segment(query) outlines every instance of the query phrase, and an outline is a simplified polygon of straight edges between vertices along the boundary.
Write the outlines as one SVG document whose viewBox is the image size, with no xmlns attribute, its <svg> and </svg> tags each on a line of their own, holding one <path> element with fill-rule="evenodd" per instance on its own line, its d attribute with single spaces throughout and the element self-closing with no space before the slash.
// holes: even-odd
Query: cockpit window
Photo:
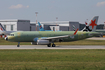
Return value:
<svg viewBox="0 0 105 70">
<path fill-rule="evenodd" d="M 14 34 L 10 34 L 10 36 L 14 36 Z"/>
</svg>

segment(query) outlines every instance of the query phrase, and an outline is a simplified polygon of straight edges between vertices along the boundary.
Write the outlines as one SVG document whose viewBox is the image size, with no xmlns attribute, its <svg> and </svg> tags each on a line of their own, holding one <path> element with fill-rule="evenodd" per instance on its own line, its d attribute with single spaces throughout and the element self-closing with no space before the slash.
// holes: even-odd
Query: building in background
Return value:
<svg viewBox="0 0 105 70">
<path fill-rule="evenodd" d="M 11 20 L 0 20 L 0 22 L 4 27 L 7 31 L 30 31 L 30 20 L 21 20 L 17 19 L 13 19 Z"/>
<path fill-rule="evenodd" d="M 7 31 L 36 31 L 36 25 L 37 27 L 37 31 L 39 31 L 39 25 L 35 23 L 37 22 L 30 22 L 30 20 L 24 20 L 16 19 L 13 19 L 9 20 L 0 20 L 0 22 L 4 27 Z M 40 22 L 43 28 L 46 30 L 61 31 L 74 31 L 73 25 L 74 26 L 76 30 L 78 27 L 80 31 L 81 30 L 87 25 L 83 24 L 79 23 L 80 22 L 72 21 L 53 21 L 49 22 Z M 101 29 L 101 30 L 104 28 L 104 24 L 101 24 L 97 26 L 97 29 Z"/>
<path fill-rule="evenodd" d="M 101 24 L 97 25 L 96 29 L 100 30 L 104 29 L 104 24 Z"/>
<path fill-rule="evenodd" d="M 77 28 L 79 28 L 79 22 L 75 22 L 74 20 L 74 22 L 70 21 L 54 21 L 50 22 L 40 22 L 43 28 L 46 30 L 60 31 L 73 31 L 73 25 Z M 36 22 L 30 22 L 31 28 L 32 28 L 33 23 L 35 26 Z M 39 27 L 37 23 L 37 27 L 38 29 L 36 30 L 39 30 Z M 32 31 L 34 31 L 33 28 Z"/>
<path fill-rule="evenodd" d="M 30 24 L 30 31 L 36 31 L 36 23 L 32 22 Z M 39 27 L 37 27 L 38 32 L 39 31 Z"/>
</svg>

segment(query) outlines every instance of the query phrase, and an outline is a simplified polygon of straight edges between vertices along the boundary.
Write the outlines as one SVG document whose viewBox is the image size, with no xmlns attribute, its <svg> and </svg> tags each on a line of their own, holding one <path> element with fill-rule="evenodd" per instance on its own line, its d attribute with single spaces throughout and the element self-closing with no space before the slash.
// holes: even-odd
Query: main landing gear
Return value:
<svg viewBox="0 0 105 70">
<path fill-rule="evenodd" d="M 52 44 L 52 47 L 56 47 L 56 45 L 54 44 Z"/>
<path fill-rule="evenodd" d="M 17 47 L 20 47 L 20 43 L 19 41 Z"/>
<path fill-rule="evenodd" d="M 47 47 L 51 47 L 51 43 L 47 45 Z M 53 42 L 52 47 L 56 47 L 56 46 Z"/>
</svg>

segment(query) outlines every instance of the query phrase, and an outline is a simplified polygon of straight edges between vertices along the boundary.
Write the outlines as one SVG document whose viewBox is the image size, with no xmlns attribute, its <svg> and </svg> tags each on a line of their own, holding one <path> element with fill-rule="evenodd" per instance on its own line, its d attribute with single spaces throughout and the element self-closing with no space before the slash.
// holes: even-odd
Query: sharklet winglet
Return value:
<svg viewBox="0 0 105 70">
<path fill-rule="evenodd" d="M 77 35 L 76 34 L 79 29 L 77 29 L 74 33 L 73 35 Z"/>
</svg>

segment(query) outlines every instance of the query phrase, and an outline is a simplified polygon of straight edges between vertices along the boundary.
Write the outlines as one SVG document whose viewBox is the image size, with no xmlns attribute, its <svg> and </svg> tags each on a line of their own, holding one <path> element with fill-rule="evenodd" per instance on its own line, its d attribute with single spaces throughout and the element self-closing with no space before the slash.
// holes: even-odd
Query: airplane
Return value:
<svg viewBox="0 0 105 70">
<path fill-rule="evenodd" d="M 46 46 L 51 47 L 51 43 L 53 48 L 54 47 L 57 46 L 53 43 L 56 42 L 66 42 L 80 40 L 92 37 L 99 35 L 99 33 L 97 32 L 95 32 L 98 20 L 98 16 L 94 16 L 96 17 L 92 17 L 94 18 L 90 21 L 88 29 L 85 27 L 82 31 L 78 31 L 78 29 L 75 31 L 24 31 L 14 32 L 9 35 L 5 38 L 5 40 L 13 42 L 18 42 L 17 48 L 18 47 L 20 46 L 20 42 L 31 42 L 32 45 L 48 45 Z M 85 29 L 87 30 L 89 31 L 85 31 Z"/>
<path fill-rule="evenodd" d="M 39 31 L 54 31 L 52 30 L 45 30 L 40 23 L 39 21 L 38 23 L 39 27 Z M 61 31 L 59 30 L 54 30 L 57 31 Z"/>
<path fill-rule="evenodd" d="M 105 30 L 97 30 L 94 32 L 99 32 L 100 34 L 98 37 L 100 36 L 101 38 L 104 34 L 105 36 Z M 82 31 L 89 31 L 87 30 L 91 31 L 89 28 L 89 26 L 87 22 L 85 22 L 85 26 L 86 25 Z"/>
<path fill-rule="evenodd" d="M 39 21 L 38 23 L 40 32 L 41 31 L 53 31 L 51 30 L 45 30 L 40 23 Z"/>
<path fill-rule="evenodd" d="M 76 29 L 77 28 L 73 25 L 72 24 L 73 28 L 74 32 Z"/>
<path fill-rule="evenodd" d="M 3 38 L 1 37 L 6 37 L 8 35 L 13 32 L 17 32 L 15 31 L 6 31 L 4 27 L 3 27 L 1 23 L 0 24 L 0 37 Z"/>
<path fill-rule="evenodd" d="M 5 32 L 5 29 L 0 22 L 0 37 L 3 38 L 1 37 L 5 37 L 7 36 L 3 34 L 3 29 Z"/>
</svg>

